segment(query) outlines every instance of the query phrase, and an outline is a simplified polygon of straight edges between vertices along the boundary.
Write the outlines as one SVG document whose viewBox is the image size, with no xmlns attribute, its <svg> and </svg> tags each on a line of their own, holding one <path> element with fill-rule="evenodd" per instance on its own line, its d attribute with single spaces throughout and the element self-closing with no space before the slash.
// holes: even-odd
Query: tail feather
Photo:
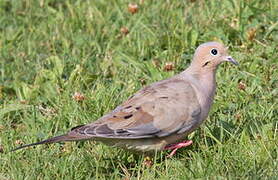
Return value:
<svg viewBox="0 0 278 180">
<path fill-rule="evenodd" d="M 60 142 L 65 141 L 66 141 L 74 140 L 67 135 L 62 135 L 60 136 L 53 137 L 39 142 L 29 144 L 23 145 L 12 150 L 11 149 L 12 153 L 14 151 L 28 147 L 34 146 L 42 144 L 47 144 Z"/>
</svg>

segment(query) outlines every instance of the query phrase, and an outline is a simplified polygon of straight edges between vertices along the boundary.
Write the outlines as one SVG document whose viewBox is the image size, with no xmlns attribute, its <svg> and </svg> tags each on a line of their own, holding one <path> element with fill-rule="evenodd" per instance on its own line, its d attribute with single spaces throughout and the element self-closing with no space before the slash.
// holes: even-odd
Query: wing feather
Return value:
<svg viewBox="0 0 278 180">
<path fill-rule="evenodd" d="M 78 128 L 74 128 L 69 134 L 80 134 L 93 137 L 127 139 L 151 138 L 156 137 L 163 137 L 168 136 L 174 133 L 179 133 L 177 134 L 185 133 L 192 130 L 200 118 L 201 109 L 193 87 L 189 83 L 179 79 L 169 79 L 155 83 L 141 90 L 121 105 L 116 108 L 115 110 L 92 123 Z"/>
</svg>

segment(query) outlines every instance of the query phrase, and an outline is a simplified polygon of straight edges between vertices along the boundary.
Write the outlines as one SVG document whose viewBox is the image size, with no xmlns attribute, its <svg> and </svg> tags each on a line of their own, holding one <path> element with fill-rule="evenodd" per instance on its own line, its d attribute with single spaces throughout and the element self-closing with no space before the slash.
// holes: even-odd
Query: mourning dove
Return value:
<svg viewBox="0 0 278 180">
<path fill-rule="evenodd" d="M 218 65 L 226 60 L 236 65 L 237 61 L 227 54 L 227 49 L 222 43 L 216 42 L 208 42 L 201 45 L 196 49 L 193 60 L 188 68 L 179 74 L 168 79 L 159 81 L 149 85 L 140 90 L 123 103 L 117 107 L 111 112 L 105 115 L 96 121 L 86 125 L 81 125 L 73 128 L 66 134 L 35 143 L 24 145 L 15 149 L 16 150 L 27 147 L 42 144 L 54 143 L 64 141 L 94 140 L 102 142 L 109 145 L 136 151 L 145 152 L 165 150 L 172 150 L 169 156 L 173 156 L 178 149 L 190 145 L 193 141 L 185 141 L 186 136 L 200 126 L 207 117 L 214 98 L 216 86 L 216 81 L 215 76 Z"/>
</svg>

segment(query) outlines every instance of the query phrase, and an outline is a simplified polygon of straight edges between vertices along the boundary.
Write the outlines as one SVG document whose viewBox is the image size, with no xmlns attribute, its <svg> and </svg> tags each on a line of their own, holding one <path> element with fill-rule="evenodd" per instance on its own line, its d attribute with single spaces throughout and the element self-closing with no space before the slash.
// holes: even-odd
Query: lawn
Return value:
<svg viewBox="0 0 278 180">
<path fill-rule="evenodd" d="M 278 0 L 213 0 L 209 1 L 197 0 L 133 1 L 138 5 L 138 9 L 127 9 L 131 1 L 123 0 L 112 1 L 66 0 L 0 0 L 0 179 L 160 179 L 278 179 L 278 30 Z M 160 152 L 147 164 L 143 156 L 94 142 L 78 142 L 43 145 L 14 152 L 8 152 L 22 144 L 34 142 L 67 132 L 72 127 L 94 121 L 117 106 L 131 95 L 147 84 L 170 77 L 180 72 L 188 66 L 196 47 L 206 41 L 219 41 L 229 46 L 230 53 L 241 65 L 236 67 L 226 63 L 220 66 L 217 73 L 218 88 L 213 107 L 205 123 L 188 138 L 193 140 L 193 145 L 178 152 L 173 158 L 165 158 L 169 152 Z"/>
</svg>

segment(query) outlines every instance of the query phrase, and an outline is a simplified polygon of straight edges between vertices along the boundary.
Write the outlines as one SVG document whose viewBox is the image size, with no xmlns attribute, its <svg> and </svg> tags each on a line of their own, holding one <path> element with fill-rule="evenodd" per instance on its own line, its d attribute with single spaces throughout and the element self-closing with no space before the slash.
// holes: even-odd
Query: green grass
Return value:
<svg viewBox="0 0 278 180">
<path fill-rule="evenodd" d="M 74 0 L 70 1 L 40 0 L 0 0 L 0 146 L 4 152 L 0 153 L 0 179 L 122 179 L 130 177 L 136 179 L 191 179 L 195 178 L 212 179 L 278 179 L 278 65 L 278 0 L 257 0 L 241 1 L 237 0 L 185 1 L 174 0 L 164 1 L 146 1 L 139 5 L 139 12 L 133 15 L 127 11 L 129 0 L 105 1 Z M 230 54 L 241 63 L 238 68 L 228 64 L 222 64 L 217 73 L 218 88 L 213 107 L 206 122 L 189 137 L 195 143 L 190 147 L 181 151 L 172 159 L 166 159 L 167 152 L 158 153 L 151 168 L 144 165 L 142 156 L 93 142 L 85 142 L 45 145 L 10 153 L 7 152 L 21 143 L 30 143 L 67 132 L 72 127 L 94 121 L 114 108 L 132 94 L 145 85 L 171 76 L 185 69 L 190 62 L 194 50 L 199 44 L 214 40 L 220 41 L 230 46 Z M 84 94 L 86 100 L 79 102 L 75 101 L 72 96 L 76 91 Z M 175 66 L 173 71 L 163 71 L 166 62 L 172 62 Z M 120 27 L 128 27 L 129 35 L 121 35 Z"/>
</svg>

